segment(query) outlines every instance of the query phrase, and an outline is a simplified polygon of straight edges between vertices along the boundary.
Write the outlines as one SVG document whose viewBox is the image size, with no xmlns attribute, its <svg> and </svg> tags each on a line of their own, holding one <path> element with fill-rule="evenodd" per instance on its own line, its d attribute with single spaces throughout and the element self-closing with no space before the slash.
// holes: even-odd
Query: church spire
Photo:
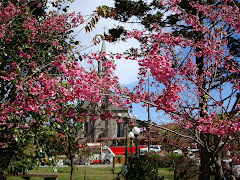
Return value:
<svg viewBox="0 0 240 180">
<path fill-rule="evenodd" d="M 106 60 L 106 57 L 102 58 L 98 63 L 98 71 L 99 75 L 103 75 L 103 73 L 105 70 L 106 69 L 102 67 L 103 62 Z M 106 42 L 105 38 L 105 34 L 106 26 L 103 27 L 104 31 L 104 39 L 102 41 L 101 53 L 103 53 L 103 52 L 107 53 Z"/>
<path fill-rule="evenodd" d="M 101 75 L 103 75 L 103 73 L 105 70 L 106 69 L 102 67 L 104 66 L 102 66 L 104 61 L 106 60 L 106 57 L 102 58 L 98 63 L 98 73 Z M 104 51 L 106 53 L 107 49 L 106 51 L 106 42 L 105 38 L 102 42 L 102 46 L 101 50 L 102 54 Z"/>
<path fill-rule="evenodd" d="M 107 40 L 103 39 L 102 44 L 101 52 L 106 52 L 106 41 Z"/>
</svg>

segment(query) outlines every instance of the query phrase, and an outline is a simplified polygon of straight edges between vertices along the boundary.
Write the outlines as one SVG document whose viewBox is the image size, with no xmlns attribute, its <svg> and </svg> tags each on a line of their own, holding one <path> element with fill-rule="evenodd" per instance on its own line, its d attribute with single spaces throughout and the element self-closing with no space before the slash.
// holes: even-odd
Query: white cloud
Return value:
<svg viewBox="0 0 240 180">
<path fill-rule="evenodd" d="M 122 60 L 116 60 L 117 68 L 116 72 L 114 73 L 119 77 L 120 81 L 120 84 L 124 84 L 125 85 L 129 83 L 133 82 L 137 80 L 138 72 L 138 63 L 135 61 L 120 59 Z M 97 33 L 98 34 L 103 34 L 104 32 L 104 26 L 105 26 L 110 29 L 111 28 L 115 27 L 117 25 L 127 26 L 128 29 L 132 29 L 137 26 L 128 24 L 126 25 L 121 24 L 118 22 L 108 18 L 109 19 L 100 19 L 96 26 L 91 33 L 86 33 L 84 29 L 80 32 L 78 34 L 76 37 L 81 43 L 81 45 L 91 44 L 93 43 L 90 43 Z M 110 0 L 75 0 L 70 6 L 70 11 L 80 12 L 87 17 L 87 15 L 91 14 L 96 8 L 96 7 L 104 5 L 113 7 L 114 5 L 114 1 Z M 108 43 L 107 44 L 107 51 L 113 53 L 122 53 L 128 49 L 132 47 L 137 47 L 138 43 L 135 39 L 131 39 L 126 42 Z M 94 52 L 102 50 L 101 49 L 101 43 L 97 45 L 89 47 L 88 49 L 84 50 L 84 53 Z M 76 29 L 75 32 L 77 32 L 81 29 Z"/>
<path fill-rule="evenodd" d="M 117 68 L 115 74 L 120 78 L 120 84 L 129 87 L 130 89 L 137 84 L 138 69 L 139 67 L 137 61 L 127 60 L 122 59 L 116 60 Z M 86 33 L 84 29 L 80 32 L 78 34 L 76 38 L 80 41 L 82 45 L 88 44 L 93 39 L 96 34 L 104 34 L 104 26 L 110 29 L 118 25 L 123 26 L 129 30 L 134 29 L 141 29 L 141 26 L 137 26 L 137 24 L 123 24 L 108 18 L 109 19 L 100 19 L 98 23 L 96 24 L 96 28 L 90 33 Z M 113 7 L 115 1 L 111 0 L 74 0 L 76 1 L 70 5 L 70 11 L 80 12 L 84 15 L 88 15 L 92 13 L 96 8 L 98 6 L 104 5 Z M 114 53 L 122 53 L 131 48 L 132 47 L 136 48 L 140 45 L 136 40 L 130 39 L 126 42 L 106 43 L 107 52 Z M 139 119 L 143 120 L 147 120 L 148 116 L 146 109 L 141 106 L 141 104 L 133 104 L 133 114 L 137 114 Z M 165 117 L 163 113 L 156 113 L 154 108 L 150 108 L 150 112 L 151 120 L 155 122 L 158 121 L 158 116 L 161 115 L 161 120 L 166 122 L 167 121 L 171 121 Z M 100 51 L 102 45 L 101 43 L 95 46 L 91 46 L 83 52 L 85 53 Z M 74 31 L 79 32 L 79 29 Z"/>
<path fill-rule="evenodd" d="M 80 12 L 84 15 L 88 15 L 93 11 L 97 8 L 96 7 L 104 5 L 108 6 L 112 6 L 114 5 L 114 1 L 112 0 L 76 0 L 71 4 L 70 9 L 73 11 Z"/>
</svg>

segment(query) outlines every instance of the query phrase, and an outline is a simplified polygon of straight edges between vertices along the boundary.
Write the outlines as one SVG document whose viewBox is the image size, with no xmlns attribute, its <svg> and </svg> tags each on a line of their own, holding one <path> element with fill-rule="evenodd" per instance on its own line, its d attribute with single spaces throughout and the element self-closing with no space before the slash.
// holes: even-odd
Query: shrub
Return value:
<svg viewBox="0 0 240 180">
<path fill-rule="evenodd" d="M 164 168 L 173 167 L 175 162 L 176 161 L 181 159 L 182 157 L 182 155 L 174 153 L 168 153 L 164 156 L 161 155 L 156 153 L 148 153 L 147 152 L 146 157 L 147 155 L 149 160 L 154 162 L 158 168 Z"/>
<path fill-rule="evenodd" d="M 161 168 L 167 168 L 171 167 L 174 168 L 174 172 L 176 179 L 180 179 L 184 178 L 189 179 L 193 178 L 197 178 L 199 171 L 195 161 L 192 160 L 188 157 L 183 156 L 179 154 L 173 153 L 168 153 L 164 156 L 161 155 L 157 153 L 147 153 L 147 154 L 138 158 L 132 157 L 131 156 L 128 160 L 129 164 L 127 173 L 123 175 L 125 179 L 134 180 L 161 180 L 165 179 L 164 176 L 158 173 L 158 169 Z"/>
<path fill-rule="evenodd" d="M 158 172 L 158 161 L 156 161 L 157 157 L 155 157 L 144 155 L 146 156 L 141 156 L 138 158 L 132 157 L 134 158 L 129 158 L 129 164 L 127 173 L 123 175 L 125 178 L 126 180 L 127 178 L 130 180 L 163 180 L 164 178 L 164 176 L 160 175 Z"/>
</svg>

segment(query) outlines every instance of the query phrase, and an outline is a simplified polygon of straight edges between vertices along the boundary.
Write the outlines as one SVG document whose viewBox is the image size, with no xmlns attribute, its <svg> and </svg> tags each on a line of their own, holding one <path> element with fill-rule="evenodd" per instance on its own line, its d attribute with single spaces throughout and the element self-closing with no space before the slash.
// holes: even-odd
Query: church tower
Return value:
<svg viewBox="0 0 240 180">
<path fill-rule="evenodd" d="M 104 62 L 106 59 L 106 57 L 105 57 L 99 61 L 98 64 L 98 71 L 99 75 L 103 75 L 105 70 L 106 69 L 102 66 Z M 106 41 L 105 38 L 102 42 L 101 54 L 102 53 L 104 52 L 107 53 L 106 45 Z"/>
</svg>

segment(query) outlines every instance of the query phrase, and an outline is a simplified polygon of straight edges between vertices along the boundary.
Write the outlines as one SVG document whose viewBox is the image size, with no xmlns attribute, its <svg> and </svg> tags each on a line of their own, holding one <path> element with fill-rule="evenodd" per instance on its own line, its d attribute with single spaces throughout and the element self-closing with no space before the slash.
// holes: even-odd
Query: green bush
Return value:
<svg viewBox="0 0 240 180">
<path fill-rule="evenodd" d="M 199 170 L 199 168 L 195 161 L 186 156 L 183 156 L 179 154 L 173 153 L 168 153 L 164 156 L 157 153 L 147 153 L 147 154 L 138 158 L 133 157 L 129 157 L 128 160 L 129 163 L 127 167 L 125 166 L 121 169 L 123 170 L 118 174 L 117 180 L 122 179 L 118 176 L 122 176 L 126 179 L 131 180 L 164 180 L 165 176 L 161 175 L 158 170 L 162 171 L 161 170 L 161 168 L 170 168 L 174 169 L 174 179 L 180 179 L 193 180 L 198 178 Z"/>
<path fill-rule="evenodd" d="M 164 176 L 158 173 L 158 169 L 161 168 L 174 168 L 175 173 L 174 171 L 175 176 L 179 179 L 184 178 L 182 177 L 189 179 L 197 177 L 198 172 L 199 174 L 198 168 L 195 161 L 191 160 L 189 157 L 183 156 L 179 154 L 173 153 L 168 153 L 164 156 L 161 155 L 157 153 L 147 153 L 147 154 L 138 158 L 133 157 L 128 159 L 129 164 L 128 166 L 127 173 L 123 171 L 122 172 L 125 179 L 132 180 L 161 180 L 165 179 Z"/>
<path fill-rule="evenodd" d="M 157 167 L 158 168 L 165 168 L 174 167 L 174 165 L 175 161 L 180 160 L 182 157 L 182 155 L 174 153 L 168 153 L 164 156 L 161 155 L 156 153 L 147 153 L 146 155 L 150 161 L 152 161 Z"/>
<path fill-rule="evenodd" d="M 146 156 L 141 156 L 138 158 L 132 157 L 134 158 L 129 158 L 129 161 L 128 170 L 126 174 L 123 174 L 124 178 L 130 180 L 163 180 L 164 178 L 164 176 L 160 175 L 158 172 L 158 162 L 156 161 L 157 157 L 155 157 L 144 155 Z"/>
</svg>

